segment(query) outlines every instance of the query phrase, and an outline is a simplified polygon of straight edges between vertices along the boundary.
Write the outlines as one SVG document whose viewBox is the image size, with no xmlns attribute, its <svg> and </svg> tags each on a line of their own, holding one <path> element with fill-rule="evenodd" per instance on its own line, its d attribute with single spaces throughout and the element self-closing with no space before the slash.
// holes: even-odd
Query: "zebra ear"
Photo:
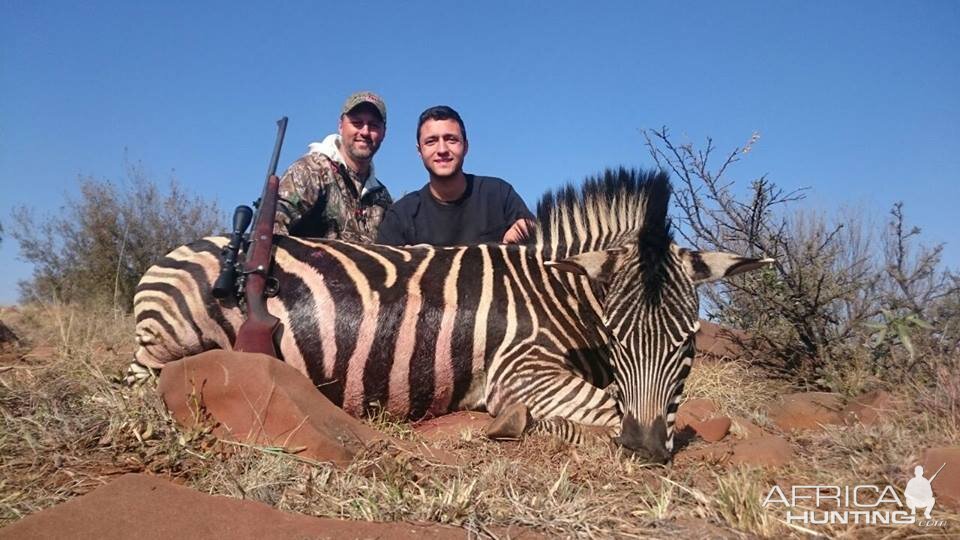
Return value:
<svg viewBox="0 0 960 540">
<path fill-rule="evenodd" d="M 775 262 L 772 258 L 748 258 L 729 253 L 716 251 L 704 252 L 687 250 L 683 249 L 679 252 L 685 269 L 695 284 L 706 283 L 756 269 Z"/>
<path fill-rule="evenodd" d="M 591 279 L 602 282 L 609 282 L 612 278 L 614 269 L 620 250 L 609 250 L 593 251 L 580 254 L 556 261 L 545 261 L 545 266 L 561 271 L 573 273 L 586 276 Z"/>
</svg>

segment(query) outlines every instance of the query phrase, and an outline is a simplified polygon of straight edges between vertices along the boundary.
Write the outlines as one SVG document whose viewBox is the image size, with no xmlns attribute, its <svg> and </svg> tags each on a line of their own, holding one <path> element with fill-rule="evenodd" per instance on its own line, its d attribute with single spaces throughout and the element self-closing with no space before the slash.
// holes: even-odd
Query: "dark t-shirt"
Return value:
<svg viewBox="0 0 960 540">
<path fill-rule="evenodd" d="M 412 245 L 422 243 L 441 246 L 464 245 L 501 241 L 507 230 L 520 218 L 535 219 L 522 200 L 509 183 L 499 178 L 466 174 L 466 190 L 460 199 L 451 203 L 440 203 L 431 195 L 428 184 L 419 191 L 407 194 L 388 209 L 379 228 L 376 243 L 391 245 Z"/>
</svg>

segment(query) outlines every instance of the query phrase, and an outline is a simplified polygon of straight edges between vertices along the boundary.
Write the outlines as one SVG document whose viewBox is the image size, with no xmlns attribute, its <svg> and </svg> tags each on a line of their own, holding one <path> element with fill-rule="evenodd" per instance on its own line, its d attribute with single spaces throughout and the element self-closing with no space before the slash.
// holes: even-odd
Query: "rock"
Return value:
<svg viewBox="0 0 960 540">
<path fill-rule="evenodd" d="M 1 319 L 0 321 L 0 349 L 17 347 L 22 342 L 13 330 L 6 325 Z"/>
<path fill-rule="evenodd" d="M 724 438 L 728 432 L 731 426 L 731 419 L 727 417 L 717 417 L 706 421 L 693 424 L 691 426 L 700 437 L 709 442 L 717 442 Z"/>
<path fill-rule="evenodd" d="M 695 462 L 704 462 L 719 465 L 745 465 L 757 467 L 778 467 L 788 464 L 793 458 L 793 449 L 788 441 L 778 436 L 766 434 L 762 436 L 741 441 L 731 442 L 722 441 L 716 444 L 700 445 L 694 448 L 685 448 L 678 451 L 674 457 L 674 464 L 681 466 Z"/>
<path fill-rule="evenodd" d="M 695 398 L 682 403 L 678 409 L 676 423 L 677 432 L 692 432 L 709 442 L 715 442 L 721 440 L 728 432 L 731 424 L 730 417 L 716 417 L 717 407 L 713 401 L 705 398 Z"/>
<path fill-rule="evenodd" d="M 876 390 L 857 397 L 842 410 L 841 415 L 845 423 L 852 425 L 858 423 L 867 426 L 873 425 L 879 420 L 894 410 L 893 397 L 887 392 L 883 390 Z"/>
<path fill-rule="evenodd" d="M 740 357 L 743 353 L 742 347 L 736 342 L 749 340 L 749 335 L 741 331 L 724 327 L 708 321 L 700 320 L 700 328 L 695 337 L 697 355 L 715 358 L 728 358 L 732 359 Z"/>
<path fill-rule="evenodd" d="M 812 429 L 819 429 L 824 425 L 842 423 L 842 418 L 839 412 L 842 406 L 840 397 L 835 394 L 820 392 L 806 392 L 784 395 L 780 402 L 770 407 L 768 414 L 776 426 L 785 431 Z"/>
<path fill-rule="evenodd" d="M 924 469 L 924 477 L 928 479 L 943 465 L 943 468 L 931 484 L 935 498 L 935 508 L 945 507 L 960 512 L 960 447 L 940 447 L 927 449 L 920 458 L 920 464 Z M 912 466 L 908 474 L 913 477 Z"/>
<path fill-rule="evenodd" d="M 161 539 L 170 538 L 256 540 L 264 538 L 290 539 L 311 538 L 389 538 L 393 540 L 420 539 L 460 539 L 468 537 L 464 530 L 436 524 L 383 523 L 327 519 L 282 512 L 259 502 L 207 495 L 161 479 L 144 475 L 128 474 L 86 495 L 29 516 L 0 530 L 0 538 L 19 539 L 95 538 L 104 540 L 133 538 L 144 539 Z"/>
<path fill-rule="evenodd" d="M 732 446 L 728 444 L 723 443 L 719 444 L 704 445 L 694 448 L 683 448 L 674 455 L 674 464 L 680 466 L 695 462 L 704 462 L 712 464 L 724 464 L 728 461 L 733 452 Z"/>
<path fill-rule="evenodd" d="M 468 433 L 474 437 L 482 437 L 487 426 L 494 418 L 486 413 L 467 411 L 460 411 L 417 423 L 413 426 L 414 430 L 425 439 L 432 442 L 445 441 L 458 441 Z"/>
<path fill-rule="evenodd" d="M 746 418 L 735 416 L 731 418 L 731 431 L 741 439 L 748 439 L 761 437 L 769 435 L 766 431 Z"/>
<path fill-rule="evenodd" d="M 694 462 L 704 462 L 719 465 L 745 465 L 757 467 L 780 467 L 785 465 L 793 459 L 793 449 L 788 441 L 780 437 L 771 435 L 735 442 L 721 442 L 716 444 L 704 445 L 689 449 L 683 449 L 677 452 L 674 457 L 674 464 L 681 466 Z"/>
<path fill-rule="evenodd" d="M 363 424 L 334 405 L 302 374 L 287 364 L 266 355 L 215 350 L 167 364 L 162 370 L 158 388 L 166 405 L 178 422 L 187 426 L 197 425 L 198 404 L 218 425 L 213 433 L 219 437 L 252 444 L 283 447 L 298 455 L 316 460 L 345 464 L 350 462 L 355 454 L 377 441 L 390 441 L 389 437 Z"/>
<path fill-rule="evenodd" d="M 691 424 L 708 420 L 716 415 L 717 407 L 713 401 L 705 398 L 697 398 L 688 400 L 680 404 L 677 413 L 676 423 L 678 430 Z"/>
<path fill-rule="evenodd" d="M 780 467 L 790 462 L 793 457 L 793 450 L 789 442 L 780 437 L 769 435 L 762 437 L 745 440 L 734 445 L 733 454 L 730 459 L 730 463 L 765 467 Z"/>
</svg>

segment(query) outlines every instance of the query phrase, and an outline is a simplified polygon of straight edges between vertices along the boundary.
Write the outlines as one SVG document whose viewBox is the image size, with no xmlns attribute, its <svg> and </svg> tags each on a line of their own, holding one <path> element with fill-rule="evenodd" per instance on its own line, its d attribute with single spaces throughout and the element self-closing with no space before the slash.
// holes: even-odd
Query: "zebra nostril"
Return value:
<svg viewBox="0 0 960 540">
<path fill-rule="evenodd" d="M 642 426 L 629 411 L 623 419 L 620 436 L 613 439 L 620 445 L 633 457 L 649 462 L 663 464 L 669 460 L 670 454 L 666 446 L 667 439 L 665 423 L 662 418 L 658 418 L 650 426 Z"/>
<path fill-rule="evenodd" d="M 629 411 L 623 418 L 621 429 L 621 434 L 615 439 L 618 444 L 628 449 L 636 451 L 643 449 L 643 431 L 639 423 Z"/>
</svg>

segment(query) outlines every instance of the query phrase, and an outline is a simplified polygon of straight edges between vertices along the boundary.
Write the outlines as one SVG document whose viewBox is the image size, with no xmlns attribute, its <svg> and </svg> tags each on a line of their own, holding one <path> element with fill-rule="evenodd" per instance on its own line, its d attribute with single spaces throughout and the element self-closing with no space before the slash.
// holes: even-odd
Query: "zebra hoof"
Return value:
<svg viewBox="0 0 960 540">
<path fill-rule="evenodd" d="M 519 439 L 523 434 L 531 423 L 532 419 L 526 406 L 521 403 L 514 403 L 505 408 L 486 428 L 486 434 L 489 439 L 502 440 Z"/>
</svg>

